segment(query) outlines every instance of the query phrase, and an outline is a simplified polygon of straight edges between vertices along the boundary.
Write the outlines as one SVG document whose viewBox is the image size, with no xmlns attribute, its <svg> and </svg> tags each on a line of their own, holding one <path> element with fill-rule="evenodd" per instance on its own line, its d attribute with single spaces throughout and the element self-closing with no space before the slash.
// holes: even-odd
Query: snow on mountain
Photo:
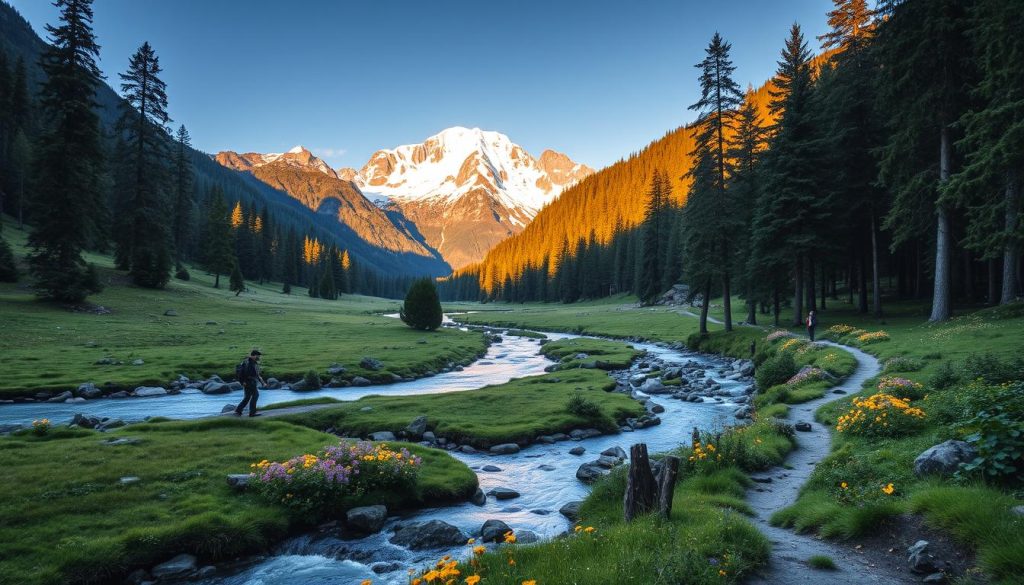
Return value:
<svg viewBox="0 0 1024 585">
<path fill-rule="evenodd" d="M 250 171 L 254 168 L 264 166 L 279 161 L 290 166 L 301 168 L 310 168 L 321 172 L 333 178 L 339 178 L 337 173 L 325 162 L 303 146 L 298 145 L 284 153 L 245 153 L 239 154 L 228 150 L 217 154 L 217 161 L 236 170 Z"/>
</svg>

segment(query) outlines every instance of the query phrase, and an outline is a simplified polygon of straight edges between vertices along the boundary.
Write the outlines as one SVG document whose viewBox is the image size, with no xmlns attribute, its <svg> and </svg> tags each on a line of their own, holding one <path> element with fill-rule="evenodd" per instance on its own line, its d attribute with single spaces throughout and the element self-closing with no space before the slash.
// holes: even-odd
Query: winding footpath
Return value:
<svg viewBox="0 0 1024 585">
<path fill-rule="evenodd" d="M 769 566 L 759 575 L 748 581 L 754 585 L 817 585 L 825 583 L 843 585 L 918 583 L 907 574 L 897 574 L 886 568 L 874 566 L 851 546 L 845 546 L 841 543 L 823 540 L 811 534 L 801 534 L 769 524 L 769 519 L 774 512 L 796 502 L 800 489 L 806 482 L 817 464 L 830 453 L 832 445 L 831 429 L 815 421 L 814 412 L 823 405 L 842 398 L 845 394 L 833 394 L 834 389 L 853 394 L 860 391 L 865 381 L 880 373 L 878 359 L 858 349 L 821 340 L 825 344 L 840 348 L 854 356 L 858 365 L 853 374 L 821 398 L 797 405 L 791 405 L 788 417 L 790 422 L 805 421 L 811 423 L 811 432 L 797 432 L 798 446 L 784 461 L 790 469 L 779 467 L 754 475 L 756 479 L 771 478 L 770 483 L 757 483 L 747 492 L 747 500 L 756 515 L 751 519 L 772 542 L 772 556 Z M 807 559 L 815 555 L 824 555 L 833 559 L 838 568 L 834 571 L 815 570 L 807 565 Z"/>
</svg>

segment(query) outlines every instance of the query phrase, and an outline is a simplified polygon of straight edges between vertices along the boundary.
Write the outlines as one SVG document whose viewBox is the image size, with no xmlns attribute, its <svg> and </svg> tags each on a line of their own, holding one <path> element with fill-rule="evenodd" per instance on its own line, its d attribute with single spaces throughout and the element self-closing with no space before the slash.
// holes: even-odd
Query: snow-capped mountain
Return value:
<svg viewBox="0 0 1024 585">
<path fill-rule="evenodd" d="M 338 176 L 352 181 L 372 200 L 388 199 L 385 207 L 395 222 L 412 221 L 430 246 L 436 249 L 454 269 L 482 259 L 488 250 L 502 240 L 521 231 L 543 206 L 555 199 L 565 188 L 594 172 L 591 168 L 573 161 L 566 155 L 547 149 L 536 159 L 502 133 L 453 126 L 419 143 L 377 151 L 359 171 L 349 168 L 338 169 Z"/>
<path fill-rule="evenodd" d="M 337 173 L 326 163 L 304 147 L 299 145 L 284 153 L 271 153 L 265 154 L 249 152 L 240 154 L 230 151 L 224 151 L 217 154 L 216 158 L 222 165 L 239 170 L 250 171 L 254 168 L 277 162 L 297 168 L 317 170 L 333 178 L 339 178 Z"/>
</svg>

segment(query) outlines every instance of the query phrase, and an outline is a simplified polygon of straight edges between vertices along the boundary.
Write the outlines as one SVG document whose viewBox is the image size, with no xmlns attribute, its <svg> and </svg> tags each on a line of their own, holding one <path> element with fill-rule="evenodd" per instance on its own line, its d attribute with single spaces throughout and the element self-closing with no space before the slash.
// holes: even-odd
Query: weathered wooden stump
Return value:
<svg viewBox="0 0 1024 585">
<path fill-rule="evenodd" d="M 630 465 L 627 478 L 627 484 L 624 496 L 624 517 L 627 522 L 640 515 L 651 512 L 657 507 L 660 515 L 667 518 L 671 512 L 674 488 L 678 475 L 679 457 L 669 456 L 662 461 L 657 479 L 652 472 L 646 444 L 641 443 L 630 446 Z"/>
</svg>

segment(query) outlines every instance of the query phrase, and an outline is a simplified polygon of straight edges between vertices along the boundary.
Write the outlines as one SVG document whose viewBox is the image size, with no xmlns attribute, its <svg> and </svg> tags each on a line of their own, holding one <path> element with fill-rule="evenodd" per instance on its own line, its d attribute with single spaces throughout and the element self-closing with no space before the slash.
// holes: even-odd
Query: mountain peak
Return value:
<svg viewBox="0 0 1024 585">
<path fill-rule="evenodd" d="M 306 148 L 300 145 L 297 145 L 288 151 L 288 154 L 300 154 L 305 152 L 309 152 Z"/>
<path fill-rule="evenodd" d="M 218 162 L 233 169 L 252 172 L 256 168 L 271 164 L 282 164 L 302 169 L 320 172 L 333 178 L 338 178 L 337 173 L 325 162 L 303 146 L 298 145 L 284 153 L 256 153 L 252 152 L 240 154 L 233 151 L 223 151 L 214 156 Z"/>
</svg>

